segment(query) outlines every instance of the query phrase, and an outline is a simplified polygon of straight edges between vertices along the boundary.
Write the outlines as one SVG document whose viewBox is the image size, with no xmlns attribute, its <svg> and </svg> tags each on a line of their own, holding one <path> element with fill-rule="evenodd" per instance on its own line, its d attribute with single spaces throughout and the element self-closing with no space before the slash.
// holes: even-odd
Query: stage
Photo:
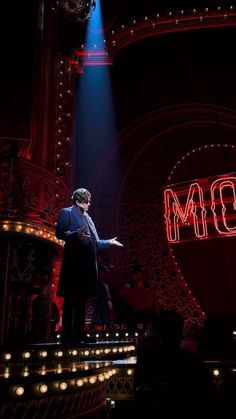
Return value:
<svg viewBox="0 0 236 419">
<path fill-rule="evenodd" d="M 136 359 L 137 336 L 130 337 L 126 336 L 126 340 L 120 340 L 118 336 L 113 340 L 100 340 L 102 336 L 97 336 L 97 341 L 93 343 L 82 343 L 77 346 L 64 346 L 59 343 L 49 343 L 29 344 L 22 347 L 2 347 L 0 351 L 1 367 L 0 379 L 1 383 L 1 389 L 0 418 L 86 418 L 115 418 L 124 412 L 133 411 L 135 404 L 133 389 L 133 377 Z M 236 370 L 236 361 L 214 360 L 205 361 L 218 387 L 229 374 L 234 375 Z"/>
</svg>

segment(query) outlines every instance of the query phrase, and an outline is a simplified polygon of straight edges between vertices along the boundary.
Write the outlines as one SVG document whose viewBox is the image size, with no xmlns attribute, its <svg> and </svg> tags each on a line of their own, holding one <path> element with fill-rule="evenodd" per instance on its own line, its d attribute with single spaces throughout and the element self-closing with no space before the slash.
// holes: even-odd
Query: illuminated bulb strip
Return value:
<svg viewBox="0 0 236 419">
<path fill-rule="evenodd" d="M 143 17 L 138 21 L 134 19 L 131 24 L 127 25 L 122 24 L 120 32 L 118 29 L 116 31 L 112 30 L 110 37 L 114 40 L 115 35 L 119 44 L 121 43 L 125 36 L 123 33 L 125 28 L 131 35 L 134 33 L 134 27 L 136 25 L 137 33 L 141 33 L 143 29 L 146 33 L 148 28 L 154 24 L 153 20 L 156 18 L 159 25 L 160 30 L 171 29 L 171 25 L 176 21 L 177 14 L 183 24 L 186 25 L 193 23 L 193 24 L 197 23 L 198 19 L 202 20 L 203 16 L 201 14 L 199 18 L 195 16 L 197 10 L 193 9 L 192 11 L 186 10 L 188 11 L 181 10 L 179 13 L 170 11 L 168 14 L 169 18 L 166 18 L 166 16 L 162 16 L 158 13 L 153 16 L 147 16 Z M 217 11 L 213 10 L 211 12 L 211 16 L 207 15 L 208 21 L 209 24 L 209 18 L 213 19 L 213 24 L 217 18 L 220 22 L 221 21 L 228 17 L 228 12 L 232 19 L 235 17 L 235 13 L 230 12 L 234 9 L 233 5 L 228 8 L 224 8 L 225 10 L 224 12 L 218 13 L 221 9 L 221 7 L 217 7 Z M 97 51 L 98 45 L 96 44 L 90 44 L 87 54 L 89 53 L 93 53 L 92 49 Z M 84 51 L 84 47 L 83 43 L 80 47 L 80 50 L 75 51 L 77 56 L 81 56 Z M 204 10 L 205 14 L 209 12 L 209 9 L 207 6 Z M 103 39 L 103 43 L 107 42 L 106 39 Z"/>
<path fill-rule="evenodd" d="M 81 387 L 85 384 L 89 384 L 94 385 L 97 381 L 102 382 L 109 379 L 112 375 L 116 373 L 116 369 L 114 368 L 104 373 L 101 373 L 97 375 L 92 375 L 88 377 L 77 379 L 73 382 L 77 387 Z M 39 393 L 44 394 L 48 391 L 48 385 L 45 384 L 46 383 L 36 384 L 36 388 Z M 61 381 L 56 383 L 57 388 L 58 388 L 62 391 L 68 390 L 69 385 L 67 381 Z M 14 388 L 14 393 L 18 396 L 22 396 L 25 392 L 25 390 L 23 386 L 20 385 Z M 134 370 L 129 370 L 131 371 L 130 375 L 132 375 L 133 371 Z M 129 372 L 126 373 L 129 374 Z"/>
<path fill-rule="evenodd" d="M 201 151 L 205 149 L 205 150 L 209 148 L 216 148 L 223 147 L 230 148 L 234 149 L 235 147 L 234 145 L 228 144 L 209 144 L 207 145 L 206 145 L 199 147 L 196 148 L 187 153 L 178 160 L 171 171 L 169 176 L 167 180 L 167 184 L 169 184 L 173 183 L 173 176 L 178 167 L 182 162 L 184 160 L 189 156 L 197 152 Z"/>
<path fill-rule="evenodd" d="M 200 10 L 200 16 L 196 14 L 197 10 L 195 8 L 191 11 L 187 10 L 187 11 L 182 10 L 178 12 L 169 12 L 167 18 L 165 15 L 161 16 L 158 12 L 156 15 L 142 17 L 140 21 L 133 20 L 131 24 L 127 25 L 122 24 L 120 30 L 112 31 L 107 41 L 104 38 L 100 45 L 94 44 L 87 47 L 87 51 L 84 50 L 84 45 L 81 45 L 80 50 L 75 51 L 77 56 L 79 57 L 83 55 L 93 56 L 98 49 L 98 47 L 102 50 L 103 43 L 109 41 L 113 47 L 117 46 L 117 49 L 120 50 L 129 43 L 135 42 L 130 39 L 136 34 L 136 39 L 144 38 L 148 36 L 148 31 L 157 26 L 158 34 L 162 34 L 168 32 L 176 31 L 175 26 L 177 21 L 181 21 L 181 30 L 188 30 L 195 29 L 198 25 L 206 23 L 207 27 L 218 25 L 226 26 L 228 15 L 230 18 L 229 23 L 232 24 L 235 20 L 235 13 L 233 12 L 234 6 L 224 7 L 222 11 L 220 6 L 215 10 L 209 10 L 208 6 L 204 10 Z M 77 60 L 73 63 L 77 66 Z M 207 19 L 204 19 L 206 15 Z"/>
<path fill-rule="evenodd" d="M 39 237 L 62 246 L 65 245 L 63 241 L 58 239 L 55 237 L 55 233 L 53 230 L 33 224 L 32 224 L 16 221 L 2 220 L 4 221 L 0 221 L 0 231 L 20 233 L 22 233 L 33 236 Z"/>
</svg>

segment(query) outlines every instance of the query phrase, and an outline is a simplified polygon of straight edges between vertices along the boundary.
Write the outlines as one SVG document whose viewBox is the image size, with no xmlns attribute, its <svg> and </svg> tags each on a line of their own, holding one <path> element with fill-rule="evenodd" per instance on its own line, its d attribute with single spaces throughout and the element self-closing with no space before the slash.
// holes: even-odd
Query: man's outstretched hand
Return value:
<svg viewBox="0 0 236 419">
<path fill-rule="evenodd" d="M 110 243 L 111 245 L 115 245 L 121 247 L 123 247 L 123 244 L 118 241 L 117 238 L 117 237 L 110 239 Z"/>
</svg>

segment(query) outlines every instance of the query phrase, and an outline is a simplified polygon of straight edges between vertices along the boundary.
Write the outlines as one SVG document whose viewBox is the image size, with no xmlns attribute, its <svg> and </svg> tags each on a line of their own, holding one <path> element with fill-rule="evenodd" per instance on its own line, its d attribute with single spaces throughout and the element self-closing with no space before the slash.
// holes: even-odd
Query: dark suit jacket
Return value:
<svg viewBox="0 0 236 419">
<path fill-rule="evenodd" d="M 56 236 L 57 238 L 65 241 L 63 257 L 57 295 L 64 297 L 68 297 L 76 300 L 80 297 L 91 297 L 96 295 L 97 285 L 97 266 L 96 257 L 97 249 L 100 249 L 109 247 L 109 240 L 100 240 L 95 226 L 91 218 L 86 211 L 83 214 L 74 204 L 72 207 L 64 208 L 60 211 L 57 219 L 56 232 Z M 90 233 L 90 238 L 78 238 L 77 230 Z"/>
</svg>

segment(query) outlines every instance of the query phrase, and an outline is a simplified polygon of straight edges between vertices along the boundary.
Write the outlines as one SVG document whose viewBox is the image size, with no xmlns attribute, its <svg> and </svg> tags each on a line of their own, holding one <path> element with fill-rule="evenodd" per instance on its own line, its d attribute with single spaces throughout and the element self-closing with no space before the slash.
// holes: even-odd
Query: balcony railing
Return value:
<svg viewBox="0 0 236 419">
<path fill-rule="evenodd" d="M 15 157 L 11 157 L 8 161 L 5 157 L 0 159 L 0 220 L 16 220 L 33 223 L 54 229 L 56 217 L 60 208 L 66 205 L 68 201 L 69 192 L 62 180 L 52 173 L 45 169 L 27 160 Z"/>
</svg>

